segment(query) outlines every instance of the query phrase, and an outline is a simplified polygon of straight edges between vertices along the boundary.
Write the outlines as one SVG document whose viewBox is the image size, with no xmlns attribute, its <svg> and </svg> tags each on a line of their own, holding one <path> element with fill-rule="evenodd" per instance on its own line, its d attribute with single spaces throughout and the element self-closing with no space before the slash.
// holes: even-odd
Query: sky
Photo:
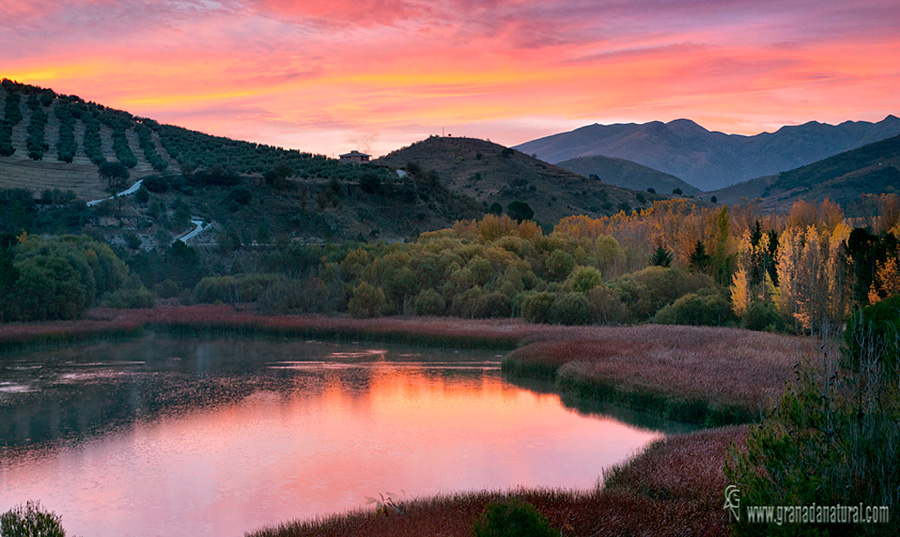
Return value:
<svg viewBox="0 0 900 537">
<path fill-rule="evenodd" d="M 690 118 L 710 130 L 751 135 L 813 120 L 832 124 L 850 120 L 879 121 L 889 114 L 900 115 L 900 5 L 896 0 L 539 0 L 291 0 L 1 0 L 0 5 L 0 76 L 74 95 L 144 117 L 213 134 L 329 155 L 359 149 L 377 156 L 435 134 L 479 137 L 509 146 L 586 125 Z"/>
</svg>

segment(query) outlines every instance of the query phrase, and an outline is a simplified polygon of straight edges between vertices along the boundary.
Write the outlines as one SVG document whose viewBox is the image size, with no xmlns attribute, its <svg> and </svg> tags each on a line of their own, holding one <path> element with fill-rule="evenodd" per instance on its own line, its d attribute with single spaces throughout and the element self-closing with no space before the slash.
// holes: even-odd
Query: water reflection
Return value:
<svg viewBox="0 0 900 537">
<path fill-rule="evenodd" d="M 3 356 L 0 390 L 0 511 L 32 498 L 61 514 L 69 534 L 90 535 L 236 534 L 290 518 L 319 515 L 361 506 L 367 496 L 403 489 L 410 497 L 460 490 L 525 486 L 591 487 L 604 468 L 624 459 L 661 435 L 657 429 L 625 425 L 609 416 L 568 411 L 556 395 L 510 383 L 501 377 L 495 352 L 444 351 L 397 346 L 249 340 L 149 339 L 48 352 Z"/>
</svg>

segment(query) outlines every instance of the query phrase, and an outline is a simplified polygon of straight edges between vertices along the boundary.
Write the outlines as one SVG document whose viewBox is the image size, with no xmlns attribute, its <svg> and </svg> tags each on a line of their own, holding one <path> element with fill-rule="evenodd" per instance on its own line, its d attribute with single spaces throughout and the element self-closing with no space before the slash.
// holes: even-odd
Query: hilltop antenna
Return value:
<svg viewBox="0 0 900 537">
<path fill-rule="evenodd" d="M 442 137 L 446 136 L 445 135 L 445 127 L 442 127 Z"/>
</svg>

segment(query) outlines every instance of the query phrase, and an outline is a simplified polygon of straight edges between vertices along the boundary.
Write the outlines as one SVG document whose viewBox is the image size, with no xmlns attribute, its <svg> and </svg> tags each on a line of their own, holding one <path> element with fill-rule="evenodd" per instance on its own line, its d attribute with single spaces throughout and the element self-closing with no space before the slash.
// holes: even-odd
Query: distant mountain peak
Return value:
<svg viewBox="0 0 900 537">
<path fill-rule="evenodd" d="M 664 123 L 657 121 L 638 124 L 593 125 L 531 141 L 514 147 L 527 154 L 535 154 L 544 161 L 556 163 L 576 158 L 600 155 L 628 160 L 677 177 L 703 190 L 710 191 L 753 178 L 770 175 L 800 167 L 842 152 L 900 134 L 900 119 L 889 114 L 883 121 L 876 123 L 864 121 L 849 121 L 836 125 L 810 121 L 801 125 L 785 126 L 772 133 L 763 133 L 752 136 L 712 132 L 691 120 L 683 118 Z"/>
</svg>

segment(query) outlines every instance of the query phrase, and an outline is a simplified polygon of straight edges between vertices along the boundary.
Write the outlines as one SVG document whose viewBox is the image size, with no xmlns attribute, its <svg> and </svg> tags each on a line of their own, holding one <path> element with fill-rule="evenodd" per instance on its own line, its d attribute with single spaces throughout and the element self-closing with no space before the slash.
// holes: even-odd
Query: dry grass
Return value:
<svg viewBox="0 0 900 537">
<path fill-rule="evenodd" d="M 471 536 L 473 521 L 489 502 L 515 496 L 530 502 L 565 536 L 626 535 L 721 535 L 727 532 L 726 514 L 721 507 L 723 489 L 727 485 L 722 470 L 726 448 L 732 443 L 743 444 L 746 427 L 724 427 L 665 439 L 657 442 L 641 455 L 609 472 L 604 489 L 581 491 L 521 489 L 505 493 L 497 492 L 462 493 L 398 503 L 400 513 L 380 515 L 374 510 L 356 511 L 313 520 L 292 522 L 246 534 L 253 537 L 444 536 Z"/>
<path fill-rule="evenodd" d="M 815 351 L 815 343 L 811 339 L 726 328 L 648 325 L 632 327 L 586 327 L 540 334 L 532 343 L 512 352 L 504 362 L 504 369 L 512 373 L 554 376 L 561 389 L 642 409 L 657 411 L 671 418 L 698 422 L 731 423 L 752 420 L 782 391 L 785 382 L 792 378 L 792 370 L 802 357 Z"/>
</svg>

